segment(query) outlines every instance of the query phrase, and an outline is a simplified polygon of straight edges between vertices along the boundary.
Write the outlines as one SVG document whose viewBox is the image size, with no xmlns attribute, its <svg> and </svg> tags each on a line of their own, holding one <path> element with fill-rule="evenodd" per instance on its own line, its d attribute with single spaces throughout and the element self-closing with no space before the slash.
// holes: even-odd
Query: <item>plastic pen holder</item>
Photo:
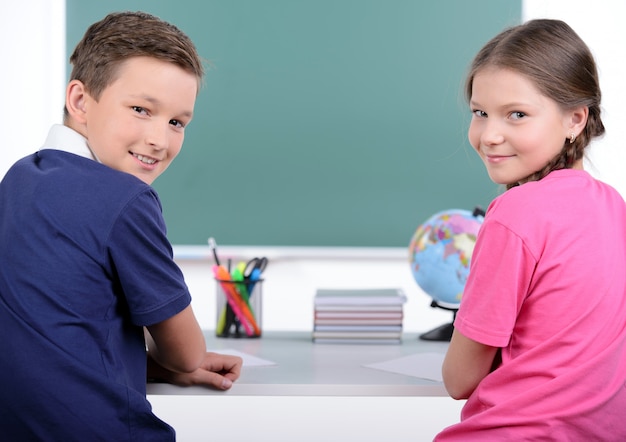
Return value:
<svg viewBox="0 0 626 442">
<path fill-rule="evenodd" d="M 257 338 L 262 335 L 262 297 L 263 279 L 252 281 L 237 281 L 216 279 L 216 336 L 228 338 Z"/>
</svg>

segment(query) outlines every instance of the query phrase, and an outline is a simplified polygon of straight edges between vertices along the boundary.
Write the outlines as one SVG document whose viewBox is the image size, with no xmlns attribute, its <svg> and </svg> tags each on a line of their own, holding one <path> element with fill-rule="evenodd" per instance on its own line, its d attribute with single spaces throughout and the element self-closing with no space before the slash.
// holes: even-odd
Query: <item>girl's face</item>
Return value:
<svg viewBox="0 0 626 442">
<path fill-rule="evenodd" d="M 493 182 L 500 184 L 510 184 L 517 183 L 546 166 L 548 162 L 559 154 L 572 131 L 574 120 L 574 112 L 563 112 L 556 102 L 541 94 L 528 78 L 514 71 L 496 67 L 486 67 L 476 73 L 473 81 L 470 105 L 473 114 L 468 133 L 469 141 L 486 165 L 487 171 Z M 574 168 L 582 168 L 581 160 Z"/>
</svg>

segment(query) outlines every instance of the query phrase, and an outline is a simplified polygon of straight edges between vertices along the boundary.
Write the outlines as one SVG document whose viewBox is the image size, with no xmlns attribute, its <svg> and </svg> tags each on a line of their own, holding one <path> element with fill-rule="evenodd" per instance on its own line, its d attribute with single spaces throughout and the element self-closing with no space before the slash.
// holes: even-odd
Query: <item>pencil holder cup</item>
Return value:
<svg viewBox="0 0 626 442">
<path fill-rule="evenodd" d="M 234 338 L 256 338 L 261 336 L 262 302 L 262 294 L 263 280 L 249 281 L 237 281 L 216 279 L 216 310 L 217 314 L 216 323 L 216 336 Z"/>
</svg>

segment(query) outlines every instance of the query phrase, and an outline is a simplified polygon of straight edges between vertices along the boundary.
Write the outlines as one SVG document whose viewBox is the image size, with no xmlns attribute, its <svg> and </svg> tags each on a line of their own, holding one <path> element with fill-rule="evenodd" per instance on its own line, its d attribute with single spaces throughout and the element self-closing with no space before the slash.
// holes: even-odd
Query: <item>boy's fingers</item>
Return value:
<svg viewBox="0 0 626 442">
<path fill-rule="evenodd" d="M 222 375 L 211 371 L 201 370 L 197 370 L 194 375 L 194 383 L 201 385 L 207 386 L 222 390 L 226 390 L 232 387 L 233 381 Z"/>
</svg>

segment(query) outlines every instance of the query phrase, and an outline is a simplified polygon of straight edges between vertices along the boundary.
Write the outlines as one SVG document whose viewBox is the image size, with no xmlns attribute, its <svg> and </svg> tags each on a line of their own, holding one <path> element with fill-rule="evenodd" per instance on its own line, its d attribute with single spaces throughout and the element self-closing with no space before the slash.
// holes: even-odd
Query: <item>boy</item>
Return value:
<svg viewBox="0 0 626 442">
<path fill-rule="evenodd" d="M 206 352 L 205 341 L 190 305 L 191 298 L 180 270 L 173 261 L 158 197 L 150 185 L 169 165 L 181 149 L 185 127 L 192 119 L 195 101 L 204 71 L 193 43 L 177 28 L 146 13 L 113 13 L 90 27 L 70 58 L 74 68 L 66 91 L 64 125 L 53 126 L 42 150 L 15 163 L 0 184 L 0 353 L 0 427 L 6 440 L 175 440 L 174 430 L 152 414 L 145 387 L 146 378 L 158 378 L 182 385 L 199 384 L 225 390 L 240 376 L 241 358 Z"/>
</svg>

